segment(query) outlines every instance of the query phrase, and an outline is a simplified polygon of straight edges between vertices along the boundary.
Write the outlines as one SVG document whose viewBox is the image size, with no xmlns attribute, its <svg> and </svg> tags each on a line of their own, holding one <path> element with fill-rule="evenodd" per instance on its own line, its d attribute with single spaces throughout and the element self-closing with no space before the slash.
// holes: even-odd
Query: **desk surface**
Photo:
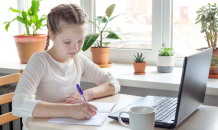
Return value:
<svg viewBox="0 0 218 130">
<path fill-rule="evenodd" d="M 102 125 L 98 127 L 96 126 L 84 126 L 80 125 L 62 124 L 48 123 L 47 121 L 51 119 L 52 118 L 28 118 L 27 121 L 27 128 L 30 130 L 81 130 L 129 130 L 131 129 L 124 127 L 120 125 L 118 121 L 108 118 L 106 119 Z M 174 129 L 176 130 L 217 130 L 218 128 L 218 109 L 217 107 L 207 106 L 203 105 L 201 109 L 197 111 L 188 119 L 182 124 L 179 126 Z M 124 107 L 141 98 L 143 97 L 128 95 L 120 94 L 116 94 L 116 95 L 103 98 L 95 100 L 95 102 L 109 102 L 116 103 L 115 107 L 112 109 L 111 113 L 112 113 Z M 166 130 L 164 129 L 155 127 L 155 130 Z"/>
</svg>

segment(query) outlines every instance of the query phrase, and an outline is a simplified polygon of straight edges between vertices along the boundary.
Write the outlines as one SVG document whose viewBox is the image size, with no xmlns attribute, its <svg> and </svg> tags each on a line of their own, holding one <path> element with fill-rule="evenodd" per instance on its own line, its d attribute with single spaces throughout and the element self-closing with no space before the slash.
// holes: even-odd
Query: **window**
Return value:
<svg viewBox="0 0 218 130">
<path fill-rule="evenodd" d="M 105 42 L 112 42 L 108 46 L 112 48 L 119 48 L 126 49 L 124 48 L 137 49 L 152 49 L 151 43 L 152 44 L 151 38 L 152 30 L 152 13 L 151 15 L 152 5 L 151 0 L 118 0 L 120 1 L 114 0 L 109 1 L 103 0 L 96 0 L 96 11 L 96 15 L 94 16 L 103 16 L 107 7 L 112 4 L 116 4 L 116 7 L 112 15 L 112 17 L 116 15 L 123 14 L 125 14 L 116 18 L 108 24 L 105 30 L 106 31 L 112 31 L 119 35 L 125 43 L 125 46 L 122 41 L 118 40 L 104 39 Z M 104 29 L 103 28 L 105 24 L 101 24 L 100 29 Z M 105 36 L 106 37 L 107 36 L 106 32 L 105 34 L 104 32 Z"/>
<path fill-rule="evenodd" d="M 116 4 L 115 10 L 113 14 L 114 16 L 120 14 L 125 13 L 125 15 L 118 17 L 112 21 L 108 24 L 106 29 L 111 30 L 118 34 L 121 38 L 126 44 L 126 47 L 120 40 L 103 39 L 112 42 L 109 46 L 111 48 L 109 62 L 128 63 L 132 63 L 134 56 L 137 52 L 142 52 L 145 56 L 145 60 L 150 64 L 156 65 L 156 57 L 158 52 L 157 50 L 161 47 L 162 43 L 162 36 L 161 38 L 162 30 L 162 20 L 161 22 L 162 14 L 162 3 L 158 0 L 137 0 L 137 3 L 134 4 L 135 0 L 109 0 L 111 1 L 103 0 L 93 0 L 93 2 L 80 4 L 87 12 L 91 12 L 90 15 L 92 18 L 91 20 L 96 22 L 94 18 L 97 16 L 103 16 L 106 8 L 112 4 Z M 89 49 L 84 54 L 91 59 L 91 54 Z M 94 28 L 93 28 L 94 32 L 99 32 Z"/>
<path fill-rule="evenodd" d="M 173 3 L 173 47 L 176 53 L 175 54 L 176 57 L 184 57 L 185 55 L 189 55 L 197 52 L 196 48 L 205 47 L 207 47 L 207 41 L 204 39 L 205 33 L 200 33 L 201 28 L 200 24 L 195 24 L 195 20 L 197 16 L 196 11 L 202 6 L 204 6 L 210 3 L 212 4 L 217 3 L 217 0 L 206 0 L 208 1 L 202 0 L 178 0 L 174 0 Z"/>
<path fill-rule="evenodd" d="M 11 12 L 13 11 L 8 11 L 9 8 L 12 7 L 16 9 L 19 9 L 19 6 L 18 1 L 5 1 L 0 4 L 1 13 L 0 26 L 1 41 L 0 44 L 0 63 L 11 62 L 19 62 L 19 59 L 15 43 L 13 36 L 19 34 L 19 26 L 18 22 L 15 21 L 11 23 L 9 28 L 8 29 L 8 33 L 5 29 L 5 24 L 2 24 L 6 21 L 10 21 L 17 16 L 17 13 Z"/>
<path fill-rule="evenodd" d="M 40 11 L 38 13 L 39 17 L 40 17 L 45 14 L 47 15 L 53 7 L 54 7 L 60 4 L 65 4 L 74 3 L 80 5 L 80 0 L 42 0 L 40 3 Z M 48 27 L 44 27 L 44 29 L 39 32 L 42 34 L 46 34 L 48 33 L 47 28 Z M 28 0 L 27 8 L 28 6 L 28 9 L 31 5 L 31 1 L 33 0 Z M 50 49 L 51 45 L 51 43 L 49 46 Z"/>
</svg>

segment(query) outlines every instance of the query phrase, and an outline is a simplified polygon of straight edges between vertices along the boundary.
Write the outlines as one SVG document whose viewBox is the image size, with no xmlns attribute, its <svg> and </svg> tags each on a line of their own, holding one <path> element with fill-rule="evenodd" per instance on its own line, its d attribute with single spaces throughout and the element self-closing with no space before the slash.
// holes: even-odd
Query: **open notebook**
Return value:
<svg viewBox="0 0 218 130">
<path fill-rule="evenodd" d="M 48 121 L 50 123 L 58 123 L 69 124 L 86 125 L 90 125 L 101 126 L 104 121 L 107 117 L 113 107 L 114 107 L 115 103 L 111 103 L 99 102 L 88 102 L 91 104 L 97 107 L 98 109 L 97 114 L 90 119 L 82 120 L 78 120 L 71 118 L 67 118 L 57 117 L 53 118 Z"/>
</svg>

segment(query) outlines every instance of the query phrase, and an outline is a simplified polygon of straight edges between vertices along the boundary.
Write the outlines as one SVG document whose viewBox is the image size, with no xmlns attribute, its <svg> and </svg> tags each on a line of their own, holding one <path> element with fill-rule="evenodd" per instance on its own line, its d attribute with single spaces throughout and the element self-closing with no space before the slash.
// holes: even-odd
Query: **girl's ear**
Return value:
<svg viewBox="0 0 218 130">
<path fill-rule="evenodd" d="M 54 41 L 55 37 L 51 30 L 48 30 L 49 35 L 51 40 Z"/>
</svg>

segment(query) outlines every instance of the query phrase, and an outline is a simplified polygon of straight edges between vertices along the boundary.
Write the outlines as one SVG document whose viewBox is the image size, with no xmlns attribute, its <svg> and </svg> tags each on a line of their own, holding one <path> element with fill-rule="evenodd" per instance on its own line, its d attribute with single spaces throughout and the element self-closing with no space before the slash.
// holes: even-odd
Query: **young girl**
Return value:
<svg viewBox="0 0 218 130">
<path fill-rule="evenodd" d="M 82 10 L 77 4 L 61 4 L 51 9 L 51 11 L 47 17 L 47 23 L 48 33 L 46 47 L 44 52 L 37 52 L 32 55 L 28 62 L 20 80 L 17 85 L 12 102 L 12 114 L 15 116 L 22 117 L 23 126 L 23 130 L 28 130 L 26 127 L 26 119 L 29 117 L 68 117 L 76 119 L 89 119 L 96 114 L 97 108 L 89 103 L 84 103 L 82 96 L 77 92 L 76 84 L 80 84 L 81 77 L 83 77 L 90 80 L 98 85 L 97 87 L 91 88 L 84 91 L 84 95 L 88 101 L 98 98 L 118 93 L 120 90 L 119 82 L 109 73 L 111 72 L 106 73 L 86 57 L 79 53 L 81 51 L 84 41 L 87 28 L 87 16 L 84 10 Z M 47 50 L 50 38 L 53 43 L 52 49 Z"/>
</svg>

